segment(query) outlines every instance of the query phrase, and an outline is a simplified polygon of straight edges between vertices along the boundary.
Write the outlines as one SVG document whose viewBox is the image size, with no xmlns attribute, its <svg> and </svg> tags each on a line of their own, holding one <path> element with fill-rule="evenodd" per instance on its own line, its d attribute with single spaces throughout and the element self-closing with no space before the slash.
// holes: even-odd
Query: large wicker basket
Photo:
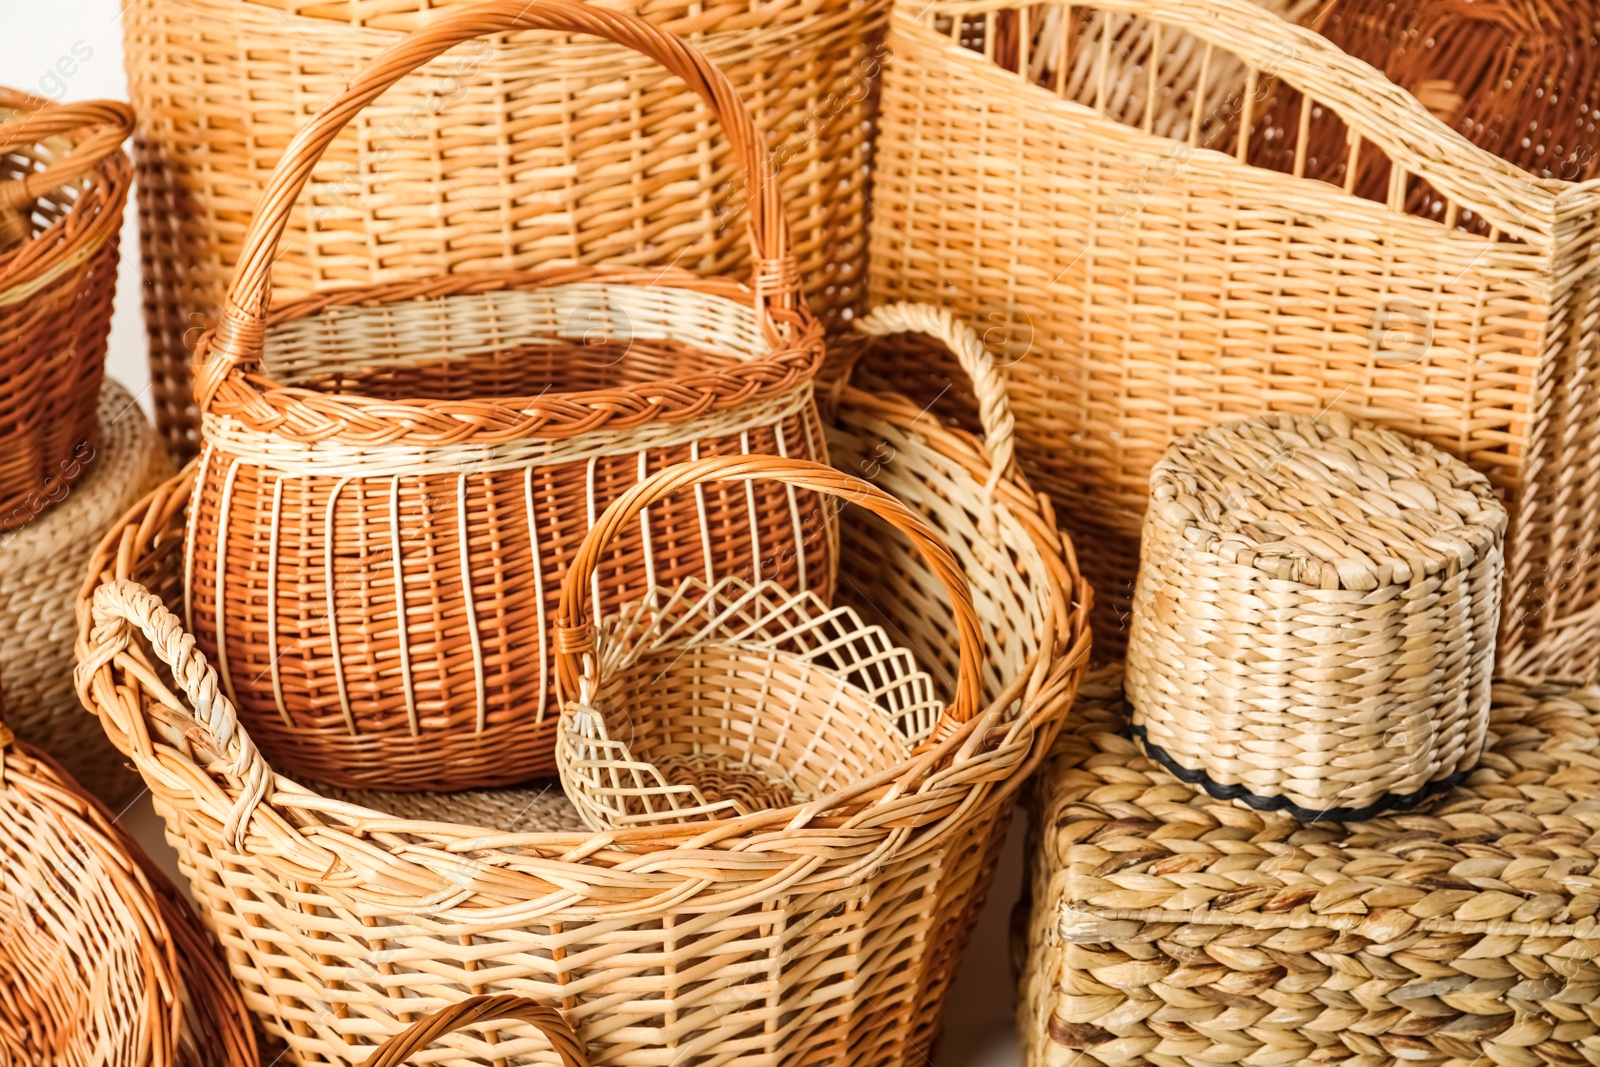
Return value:
<svg viewBox="0 0 1600 1067">
<path fill-rule="evenodd" d="M 1213 1067 L 1221 1063 L 1357 1067 L 1592 1064 L 1600 1062 L 1600 986 L 1596 819 L 1600 801 L 1600 690 L 1509 678 L 1494 685 L 1488 750 L 1481 765 L 1456 789 L 1411 812 L 1357 823 L 1304 825 L 1286 814 L 1251 811 L 1191 790 L 1142 755 L 1129 737 L 1118 668 L 1087 676 L 1069 726 L 1037 778 L 1031 919 L 1017 1014 L 1027 1067 Z"/>
<path fill-rule="evenodd" d="M 116 278 L 121 218 L 132 181 L 132 165 L 120 146 L 132 129 L 133 115 L 126 105 L 108 101 L 61 105 L 8 89 L 0 89 L 0 524 L 12 531 L 65 497 L 86 468 L 85 456 L 92 452 Z"/>
<path fill-rule="evenodd" d="M 701 456 L 748 452 L 825 459 L 812 381 L 821 353 L 821 327 L 804 308 L 771 161 L 731 85 L 703 55 L 645 21 L 595 6 L 506 0 L 457 10 L 380 56 L 289 145 L 256 213 L 218 330 L 205 341 L 197 386 L 205 439 L 190 522 L 186 618 L 252 733 L 287 773 L 348 787 L 454 789 L 505 785 L 552 772 L 557 713 L 546 624 L 571 555 L 608 501 L 656 468 Z M 748 191 L 747 224 L 757 263 L 754 288 L 678 270 L 575 266 L 522 274 L 452 274 L 421 283 L 340 290 L 265 313 L 277 242 L 316 162 L 351 117 L 403 76 L 459 43 L 514 28 L 585 32 L 628 44 L 686 80 L 721 120 Z M 733 575 L 831 595 L 835 546 L 815 495 L 789 487 L 718 484 L 657 507 L 619 539 L 589 586 L 603 613 L 655 583 Z"/>
<path fill-rule="evenodd" d="M 0 1004 L 0 1063 L 16 1066 L 43 1064 L 77 1067 L 258 1067 L 257 1052 L 249 1015 L 190 906 L 109 813 L 56 764 L 0 726 Z"/>
<path fill-rule="evenodd" d="M 365 807 L 314 792 L 270 771 L 174 611 L 182 612 L 183 481 L 152 495 L 106 540 L 81 600 L 80 689 L 108 731 L 140 769 L 249 1004 L 300 1059 L 334 1066 L 366 1062 L 376 1046 L 422 1015 L 481 993 L 520 995 L 560 1009 L 599 1063 L 682 1062 L 717 1052 L 730 1067 L 838 1062 L 863 1067 L 922 1064 L 936 1033 L 943 996 L 983 902 L 1016 789 L 1057 732 L 1087 655 L 1087 591 L 1044 503 L 1009 472 L 986 494 L 991 454 L 970 436 L 941 429 L 910 401 L 845 390 L 831 442 L 836 459 L 922 512 L 968 573 L 984 638 L 979 712 L 952 737 L 910 764 L 911 787 L 835 811 L 828 800 L 707 824 L 635 830 L 530 833 L 462 822 L 453 814 L 470 794 L 403 794 L 403 818 L 370 794 Z M 899 635 L 937 677 L 954 678 L 953 611 L 909 540 L 850 511 L 842 519 L 842 586 L 855 608 Z M 493 1056 L 547 1056 L 543 1037 L 501 1031 Z M 429 1062 L 466 1067 L 487 1052 L 481 1040 L 454 1039 Z M 551 794 L 528 789 L 524 808 L 550 804 Z"/>
<path fill-rule="evenodd" d="M 1330 408 L 1430 441 L 1489 476 L 1511 509 L 1501 664 L 1534 673 L 1600 674 L 1600 533 L 1589 472 L 1600 469 L 1594 366 L 1600 290 L 1589 267 L 1600 214 L 1600 188 L 1537 178 L 1472 144 L 1366 64 L 1249 0 L 1104 0 L 1064 5 L 902 0 L 893 11 L 875 175 L 871 297 L 950 300 L 957 312 L 981 321 L 1010 385 L 1020 453 L 1038 485 L 1053 495 L 1099 595 L 1096 650 L 1112 655 L 1125 637 L 1149 472 L 1171 439 L 1223 421 L 1277 411 L 1315 415 Z M 1316 170 L 1305 149 L 1328 124 L 1351 132 L 1343 148 L 1363 161 L 1337 187 L 1301 176 Z M 1288 173 L 1245 164 L 1258 145 L 1294 144 Z M 1273 125 L 1255 121 L 1274 93 L 1295 89 L 1302 105 Z M 877 368 L 899 388 L 927 369 L 926 360 L 882 360 Z M 1362 168 L 1382 172 L 1376 201 L 1356 195 Z"/>
<path fill-rule="evenodd" d="M 74 597 L 98 540 L 133 504 L 172 473 L 165 453 L 135 397 L 108 377 L 102 383 L 95 444 L 78 458 L 86 469 L 57 507 L 14 530 L 0 528 L 0 667 L 10 705 L 9 724 L 19 738 L 45 751 L 105 803 L 119 811 L 142 790 L 141 781 L 103 734 L 87 720 L 71 680 L 76 629 Z"/>
<path fill-rule="evenodd" d="M 275 283 L 280 300 L 345 286 L 410 281 L 461 271 L 519 270 L 548 262 L 616 263 L 726 275 L 746 271 L 750 254 L 736 221 L 743 193 L 733 176 L 739 164 L 707 108 L 656 64 L 610 41 L 521 32 L 457 50 L 400 83 L 340 134 L 311 176 L 312 195 L 287 221 Z M 188 364 L 198 336 L 217 323 L 227 280 L 242 257 L 246 225 L 284 144 L 379 51 L 470 0 L 130 0 L 123 14 L 130 91 L 140 119 L 134 149 L 141 176 L 138 195 L 153 387 L 159 426 L 182 459 L 201 445 Z M 712 57 L 744 99 L 776 154 L 780 184 L 796 225 L 795 253 L 811 306 L 838 339 L 865 297 L 866 170 L 887 0 L 676 3 L 670 0 L 605 5 L 645 16 Z"/>
</svg>

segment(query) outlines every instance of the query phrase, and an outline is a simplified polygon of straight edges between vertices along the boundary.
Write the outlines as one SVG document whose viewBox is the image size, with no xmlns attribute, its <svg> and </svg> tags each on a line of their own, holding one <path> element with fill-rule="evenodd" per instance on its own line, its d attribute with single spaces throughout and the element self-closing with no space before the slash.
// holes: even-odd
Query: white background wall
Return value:
<svg viewBox="0 0 1600 1067">
<path fill-rule="evenodd" d="M 0 83 L 57 100 L 128 97 L 121 60 L 120 0 L 0 0 L 5 26 L 0 32 Z M 1012 833 L 994 892 L 947 1008 L 946 1037 L 939 1067 L 1012 1067 L 1021 1063 L 1011 1031 L 1012 977 L 1009 972 L 1007 939 L 1010 910 L 1021 886 L 1021 817 Z M 148 413 L 150 406 L 136 229 L 131 199 L 123 233 L 122 256 L 107 371 L 139 397 Z M 146 801 L 128 813 L 127 820 L 150 851 L 162 854 L 177 877 L 160 836 L 160 825 Z"/>
</svg>

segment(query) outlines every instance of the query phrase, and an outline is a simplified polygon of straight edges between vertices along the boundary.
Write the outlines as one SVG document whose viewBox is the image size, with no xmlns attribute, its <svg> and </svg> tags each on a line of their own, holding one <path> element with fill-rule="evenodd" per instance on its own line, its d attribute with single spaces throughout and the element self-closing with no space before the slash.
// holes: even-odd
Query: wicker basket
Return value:
<svg viewBox="0 0 1600 1067">
<path fill-rule="evenodd" d="M 893 11 L 874 179 L 871 298 L 949 300 L 957 313 L 980 323 L 1010 386 L 1020 454 L 1036 484 L 1053 496 L 1097 591 L 1096 650 L 1110 659 L 1125 640 L 1149 472 L 1173 438 L 1228 420 L 1279 411 L 1313 415 L 1331 408 L 1426 440 L 1468 462 L 1503 492 L 1512 516 L 1500 651 L 1503 666 L 1536 674 L 1600 675 L 1600 522 L 1593 520 L 1592 472 L 1600 469 L 1600 404 L 1588 353 L 1596 344 L 1600 288 L 1589 270 L 1600 189 L 1538 179 L 1466 141 L 1410 96 L 1321 38 L 1245 0 L 1100 0 L 1074 5 L 903 1 Z M 1363 160 L 1386 178 L 1376 202 L 1341 187 L 1302 177 L 1305 148 L 1330 123 L 1352 132 Z M 1239 161 L 1263 144 L 1293 143 L 1298 161 L 1284 174 Z M 1272 92 L 1303 92 L 1292 122 L 1255 122 Z M 881 361 L 881 376 L 906 390 L 928 363 L 918 358 Z"/>
<path fill-rule="evenodd" d="M 1448 788 L 1476 763 L 1484 744 L 1500 599 L 1506 514 L 1485 477 L 1432 446 L 1331 413 L 1321 417 L 1274 415 L 1226 425 L 1176 440 L 1152 473 L 1127 660 L 1127 686 L 1136 735 L 1149 755 L 1184 780 L 1257 808 L 1288 811 L 1304 821 L 1361 819 Z"/>
<path fill-rule="evenodd" d="M 60 767 L 0 726 L 0 962 L 0 1064 L 117 1067 L 257 1067 L 258 1058 L 249 1016 L 191 908 L 111 815 Z"/>
<path fill-rule="evenodd" d="M 572 553 L 607 502 L 654 469 L 691 458 L 731 452 L 826 457 L 811 381 L 821 354 L 821 330 L 799 295 L 784 215 L 762 140 L 726 79 L 699 53 L 644 21 L 596 6 L 504 0 L 452 13 L 382 55 L 288 147 L 252 225 L 219 331 L 208 338 L 196 388 L 205 419 L 186 575 L 188 621 L 253 735 L 293 775 L 349 787 L 442 790 L 503 785 L 554 772 L 553 741 L 559 719 L 545 625 Z M 514 28 L 586 32 L 627 43 L 687 80 L 721 118 L 749 185 L 749 229 L 758 267 L 753 289 L 680 271 L 578 266 L 527 274 L 447 275 L 425 283 L 346 289 L 263 314 L 278 237 L 316 161 L 352 115 L 405 74 L 459 43 Z M 657 508 L 618 541 L 589 586 L 604 612 L 652 584 L 733 575 L 831 595 L 835 549 L 815 496 L 781 486 L 716 486 Z"/>
<path fill-rule="evenodd" d="M 76 632 L 74 598 L 99 537 L 144 494 L 171 474 L 165 453 L 136 399 L 109 377 L 102 384 L 95 444 L 78 458 L 86 469 L 57 507 L 16 529 L 0 529 L 0 670 L 11 705 L 9 725 L 20 738 L 44 750 L 109 805 L 120 811 L 143 787 L 125 759 L 87 718 L 72 683 L 73 648 Z"/>
<path fill-rule="evenodd" d="M 986 496 L 991 454 L 971 437 L 943 429 L 907 400 L 843 391 L 832 453 L 925 516 L 970 576 L 984 636 L 980 713 L 922 760 L 931 770 L 914 789 L 833 819 L 829 802 L 682 827 L 535 833 L 462 823 L 452 813 L 465 794 L 401 795 L 408 815 L 322 796 L 269 771 L 183 626 L 144 587 L 181 611 L 183 481 L 159 491 L 130 514 L 95 561 L 96 587 L 81 602 L 80 691 L 143 774 L 248 1002 L 297 1057 L 332 1066 L 367 1062 L 375 1046 L 420 1016 L 477 994 L 513 994 L 558 1007 L 601 1062 L 698 1060 L 714 1051 L 731 1067 L 839 1062 L 865 1067 L 920 1064 L 935 1038 L 943 996 L 980 910 L 1017 787 L 1055 736 L 1087 656 L 1087 592 L 1043 502 L 1008 472 Z M 841 521 L 841 585 L 853 607 L 897 635 L 938 678 L 955 677 L 954 612 L 910 540 L 847 512 Z M 492 1055 L 515 1059 L 548 1050 L 541 1037 L 503 1034 Z M 456 1044 L 429 1062 L 465 1067 L 485 1054 L 482 1043 Z M 121 620 L 131 615 L 160 651 L 150 653 Z M 548 792 L 528 789 L 527 808 L 551 804 Z M 178 665 L 174 682 L 157 663 Z"/>
<path fill-rule="evenodd" d="M 564 580 L 556 627 L 558 685 L 565 696 L 555 756 L 564 788 L 594 829 L 701 821 L 830 799 L 836 807 L 845 791 L 865 793 L 904 775 L 904 761 L 942 725 L 937 740 L 951 735 L 972 716 L 979 700 L 976 667 L 983 638 L 960 567 L 923 519 L 871 484 L 826 466 L 771 457 L 728 457 L 675 466 L 656 474 L 613 503 L 588 534 Z M 912 539 L 954 605 L 960 660 L 955 702 L 941 713 L 932 678 L 878 626 L 870 626 L 849 606 L 830 609 L 812 594 L 791 595 L 778 586 L 727 579 L 711 587 L 693 578 L 672 589 L 650 589 L 641 600 L 593 625 L 585 607 L 589 575 L 618 531 L 630 528 L 644 509 L 705 482 L 761 479 L 804 488 L 867 508 Z"/>
<path fill-rule="evenodd" d="M 1400 6 L 1381 0 L 1342 0 L 1321 7 L 1311 25 L 1348 55 L 1370 63 L 1468 140 L 1538 177 L 1570 182 L 1590 180 L 1600 169 L 1600 149 L 1593 142 L 1592 104 L 1600 87 L 1600 45 L 1575 28 L 1595 25 L 1600 10 L 1593 0 L 1568 0 L 1552 5 L 1537 0 L 1419 0 Z M 1305 174 L 1343 186 L 1349 165 L 1349 148 L 1342 123 L 1323 123 L 1314 128 L 1315 140 L 1307 145 Z M 1365 145 L 1357 161 L 1356 192 L 1367 199 L 1386 199 L 1387 161 Z M 1279 89 L 1260 107 L 1257 128 L 1281 128 L 1299 115 L 1299 93 Z M 1251 163 L 1292 172 L 1295 152 L 1286 141 L 1260 139 L 1251 144 Z M 1434 193 L 1421 181 L 1408 191 L 1410 213 L 1423 213 Z"/>
<path fill-rule="evenodd" d="M 0 89 L 0 522 L 8 532 L 29 521 L 70 493 L 72 482 L 88 468 L 83 457 L 92 452 L 116 277 L 121 218 L 132 181 L 132 165 L 120 146 L 132 130 L 133 115 L 125 105 L 108 101 L 61 105 L 8 89 Z"/>
<path fill-rule="evenodd" d="M 452 272 L 519 270 L 547 262 L 618 263 L 657 269 L 671 264 L 709 276 L 742 273 L 750 260 L 736 220 L 742 197 L 735 156 L 700 100 L 654 63 L 615 43 L 522 33 L 462 48 L 401 82 L 339 135 L 311 174 L 311 197 L 288 218 L 274 281 L 280 301 L 354 284 L 411 282 Z M 123 16 L 130 91 L 140 117 L 135 150 L 154 397 L 161 429 L 182 459 L 197 453 L 201 442 L 188 362 L 198 336 L 217 322 L 225 287 L 244 250 L 245 226 L 284 144 L 379 51 L 470 0 L 129 0 Z M 743 0 L 680 4 L 675 0 L 642 0 L 613 6 L 649 18 L 712 57 L 742 96 L 774 150 L 784 198 L 796 223 L 795 253 L 810 303 L 835 339 L 848 335 L 848 320 L 865 303 L 866 171 L 887 0 L 778 0 L 755 7 Z M 848 362 L 848 346 L 829 344 L 830 373 Z"/>
<path fill-rule="evenodd" d="M 1285 814 L 1253 812 L 1190 790 L 1142 756 L 1128 736 L 1115 668 L 1086 677 L 1070 725 L 1038 779 L 1031 922 L 1017 1014 L 1028 1067 L 1212 1067 L 1220 1063 L 1358 1067 L 1592 1064 L 1600 1061 L 1600 1034 L 1595 825 L 1600 783 L 1600 691 L 1512 680 L 1494 685 L 1488 753 L 1460 788 L 1411 813 L 1358 823 L 1305 826 Z"/>
</svg>

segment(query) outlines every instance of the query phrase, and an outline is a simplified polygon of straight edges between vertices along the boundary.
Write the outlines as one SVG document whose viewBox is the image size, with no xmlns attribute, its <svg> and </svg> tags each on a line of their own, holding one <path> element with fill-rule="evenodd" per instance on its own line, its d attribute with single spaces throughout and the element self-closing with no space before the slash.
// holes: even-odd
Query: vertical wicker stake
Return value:
<svg viewBox="0 0 1600 1067">
<path fill-rule="evenodd" d="M 1153 470 L 1128 652 L 1127 687 L 1135 733 L 1151 757 L 1186 781 L 1260 809 L 1288 811 L 1303 820 L 1364 818 L 1388 808 L 1404 808 L 1453 783 L 1476 762 L 1484 747 L 1500 593 L 1506 512 L 1483 476 L 1429 445 L 1331 413 L 1319 417 L 1271 416 L 1222 426 L 1176 440 Z"/>
</svg>

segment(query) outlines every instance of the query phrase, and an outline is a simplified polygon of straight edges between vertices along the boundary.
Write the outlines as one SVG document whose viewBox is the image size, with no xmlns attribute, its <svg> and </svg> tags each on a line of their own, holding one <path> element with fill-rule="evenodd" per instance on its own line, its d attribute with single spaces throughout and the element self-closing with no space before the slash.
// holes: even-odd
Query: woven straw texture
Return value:
<svg viewBox="0 0 1600 1067">
<path fill-rule="evenodd" d="M 1590 271 L 1600 189 L 1538 179 L 1471 143 L 1377 73 L 1316 35 L 1245 0 L 1098 0 L 1088 5 L 904 2 L 893 11 L 875 170 L 871 298 L 949 300 L 957 313 L 980 323 L 1010 386 L 1020 453 L 1034 482 L 1053 496 L 1099 596 L 1096 650 L 1111 659 L 1125 641 L 1149 472 L 1173 438 L 1228 420 L 1277 411 L 1314 415 L 1329 408 L 1428 440 L 1488 475 L 1512 512 L 1500 654 L 1508 670 L 1600 676 L 1600 525 L 1589 517 L 1600 465 L 1593 352 L 1600 293 Z M 1330 123 L 1350 132 L 1363 161 L 1338 187 L 1304 177 L 1310 143 Z M 1240 162 L 1265 143 L 1294 145 L 1287 174 Z M 905 389 L 928 364 L 916 355 L 879 362 L 880 376 Z M 1274 90 L 1303 93 L 1291 122 L 1256 121 Z M 1383 176 L 1377 198 L 1359 196 L 1362 173 Z"/>
<path fill-rule="evenodd" d="M 709 276 L 748 271 L 749 250 L 737 221 L 744 195 L 735 157 L 707 107 L 656 64 L 613 43 L 539 33 L 521 33 L 463 47 L 401 82 L 343 131 L 312 174 L 312 193 L 289 220 L 274 285 L 280 301 L 347 285 L 416 281 L 448 272 L 523 269 L 548 262 L 675 266 Z M 130 89 L 140 122 L 136 139 L 142 260 L 158 423 L 175 453 L 186 458 L 199 449 L 199 422 L 187 364 L 199 335 L 217 323 L 223 291 L 244 247 L 245 227 L 285 143 L 381 49 L 466 2 L 459 0 L 131 0 L 123 14 Z M 796 227 L 795 253 L 812 306 L 837 337 L 864 302 L 866 170 L 886 1 L 746 2 L 617 4 L 687 38 L 725 71 L 774 149 L 786 204 Z"/>
<path fill-rule="evenodd" d="M 8 531 L 31 520 L 69 494 L 72 482 L 86 470 L 84 457 L 93 451 L 97 409 L 115 286 L 122 215 L 132 180 L 132 165 L 120 146 L 132 129 L 133 115 L 126 105 L 108 101 L 63 105 L 0 87 L 0 521 Z"/>
<path fill-rule="evenodd" d="M 1447 787 L 1478 759 L 1484 744 L 1502 579 L 1502 542 L 1507 516 L 1485 477 L 1428 444 L 1330 412 L 1319 418 L 1273 414 L 1178 438 L 1152 472 L 1127 660 L 1127 686 L 1137 734 L 1153 758 L 1214 794 L 1293 814 L 1303 820 L 1363 818 Z"/>
<path fill-rule="evenodd" d="M 137 776 L 84 712 L 72 683 L 73 645 L 76 632 L 74 601 L 97 540 L 138 498 L 171 473 L 163 450 L 136 400 L 117 382 L 106 378 L 101 391 L 98 435 L 91 451 L 80 457 L 86 470 L 57 507 L 16 530 L 0 530 L 0 656 L 0 670 L 11 707 L 8 723 L 18 736 L 44 750 L 118 811 L 142 788 Z"/>
<path fill-rule="evenodd" d="M 187 874 L 251 1007 L 304 1065 L 353 1065 L 419 1017 L 478 993 L 516 994 L 559 1009 L 587 1043 L 592 1064 L 650 1064 L 719 1054 L 725 1064 L 795 1065 L 833 1060 L 871 1067 L 922 1063 L 935 1036 L 943 995 L 982 904 L 1015 790 L 1056 734 L 1087 655 L 1087 592 L 1043 502 L 1008 474 L 986 498 L 990 453 L 972 437 L 941 429 L 913 403 L 845 390 L 832 443 L 835 456 L 926 516 L 969 574 L 984 637 L 980 713 L 951 740 L 908 766 L 909 788 L 833 819 L 827 802 L 694 826 L 588 833 L 505 833 L 456 821 L 453 795 L 411 795 L 408 816 L 386 815 L 314 793 L 268 770 L 178 621 L 130 583 L 155 590 L 181 612 L 183 482 L 173 483 L 144 502 L 104 544 L 94 566 L 99 588 L 80 602 L 80 688 L 146 778 Z M 910 541 L 850 512 L 841 517 L 841 590 L 859 612 L 895 632 L 947 689 L 958 665 L 953 610 Z M 458 1067 L 485 1060 L 550 1063 L 544 1039 L 525 1027 L 504 1026 L 492 1046 L 467 1033 L 446 1037 L 428 1061 Z M 127 613 L 155 640 L 156 654 L 116 621 Z M 170 683 L 155 664 L 168 659 L 180 668 Z"/>
<path fill-rule="evenodd" d="M 449 789 L 499 787 L 555 771 L 553 743 L 559 718 L 546 625 L 572 554 L 607 502 L 653 470 L 694 457 L 733 453 L 826 458 L 811 382 L 821 353 L 821 327 L 804 308 L 771 161 L 734 90 L 703 55 L 641 20 L 589 5 L 505 1 L 457 10 L 378 56 L 287 148 L 256 213 L 218 330 L 201 342 L 205 360 L 197 382 L 205 429 L 186 564 L 187 621 L 264 751 L 289 774 L 352 788 Z M 688 82 L 720 118 L 748 186 L 746 224 L 757 262 L 753 287 L 676 270 L 577 266 L 524 274 L 462 274 L 309 298 L 263 316 L 276 244 L 309 174 L 348 120 L 389 85 L 453 46 L 511 28 L 588 32 L 628 44 Z M 654 584 L 732 576 L 831 593 L 835 546 L 815 495 L 789 487 L 714 484 L 655 508 L 617 540 L 587 587 L 604 613 Z"/>
<path fill-rule="evenodd" d="M 0 1004 L 0 1064 L 77 1067 L 258 1067 L 257 1052 L 248 1014 L 191 908 L 111 815 L 56 764 L 0 727 Z"/>
<path fill-rule="evenodd" d="M 1600 155 L 1592 106 L 1600 92 L 1600 45 L 1577 28 L 1595 25 L 1600 9 L 1592 0 L 1570 0 L 1554 5 L 1535 0 L 1423 0 L 1399 6 L 1380 0 L 1342 0 L 1322 6 L 1310 25 L 1352 57 L 1369 62 L 1436 116 L 1475 144 L 1539 177 L 1571 182 L 1588 180 L 1600 171 Z M 1338 123 L 1321 123 L 1314 129 L 1304 174 L 1344 186 L 1350 154 L 1346 130 Z M 1300 94 L 1278 87 L 1259 110 L 1258 128 L 1282 128 L 1299 114 Z M 1359 196 L 1384 199 L 1387 164 L 1366 145 L 1356 163 Z M 1251 163 L 1292 172 L 1294 152 L 1286 140 L 1272 139 L 1251 144 Z M 1413 214 L 1427 206 L 1418 200 L 1438 196 L 1423 183 L 1408 191 Z"/>
<path fill-rule="evenodd" d="M 1193 792 L 1146 759 L 1129 739 L 1117 669 L 1086 678 L 1070 726 L 1040 777 L 1031 925 L 1018 1014 L 1029 1067 L 1209 1067 L 1221 1063 L 1367 1067 L 1386 1065 L 1543 1067 L 1600 1063 L 1600 898 L 1595 879 L 1600 841 L 1600 690 L 1508 680 L 1494 686 L 1490 744 L 1482 763 L 1458 788 L 1415 812 L 1358 823 L 1305 826 L 1285 815 L 1255 812 Z"/>
<path fill-rule="evenodd" d="M 919 515 L 869 483 L 824 465 L 767 457 L 728 457 L 675 466 L 641 483 L 611 505 L 585 539 L 564 579 L 556 629 L 557 676 L 563 701 L 556 759 L 564 787 L 595 829 L 716 818 L 830 798 L 838 807 L 846 790 L 862 793 L 903 777 L 900 766 L 923 739 L 945 740 L 971 718 L 978 701 L 976 664 L 983 636 L 960 565 Z M 584 606 L 589 575 L 617 530 L 629 527 L 648 506 L 706 481 L 773 481 L 819 492 L 873 512 L 912 540 L 953 604 L 960 659 L 955 703 L 941 713 L 931 677 L 918 669 L 913 655 L 847 607 L 831 611 L 813 594 L 791 595 L 778 586 L 729 580 L 710 588 L 695 579 L 668 590 L 649 589 L 642 601 L 595 625 Z"/>
</svg>

